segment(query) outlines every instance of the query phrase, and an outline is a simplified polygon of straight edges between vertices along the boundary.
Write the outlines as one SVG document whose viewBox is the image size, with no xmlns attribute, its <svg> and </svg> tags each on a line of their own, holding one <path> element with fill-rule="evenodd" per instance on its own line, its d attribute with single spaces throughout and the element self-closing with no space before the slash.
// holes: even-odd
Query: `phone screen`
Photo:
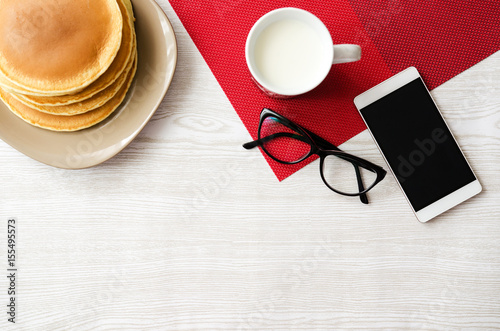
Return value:
<svg viewBox="0 0 500 331">
<path fill-rule="evenodd" d="M 460 188 L 472 182 L 476 179 L 474 175 L 420 77 L 409 83 L 361 109 L 360 110 L 372 134 L 406 194 L 415 211 L 420 210 Z"/>
</svg>

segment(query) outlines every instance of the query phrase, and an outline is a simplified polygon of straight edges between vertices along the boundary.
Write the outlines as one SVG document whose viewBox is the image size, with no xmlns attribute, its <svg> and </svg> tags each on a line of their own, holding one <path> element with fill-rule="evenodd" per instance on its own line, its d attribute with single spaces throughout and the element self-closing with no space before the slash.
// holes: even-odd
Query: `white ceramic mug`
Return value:
<svg viewBox="0 0 500 331">
<path fill-rule="evenodd" d="M 310 91 L 319 85 L 329 73 L 332 64 L 358 61 L 361 56 L 361 46 L 348 44 L 334 45 L 330 33 L 321 20 L 309 12 L 298 8 L 287 7 L 274 10 L 261 17 L 254 25 L 248 35 L 245 50 L 246 61 L 254 82 L 267 94 L 272 97 L 287 98 L 299 95 Z"/>
</svg>

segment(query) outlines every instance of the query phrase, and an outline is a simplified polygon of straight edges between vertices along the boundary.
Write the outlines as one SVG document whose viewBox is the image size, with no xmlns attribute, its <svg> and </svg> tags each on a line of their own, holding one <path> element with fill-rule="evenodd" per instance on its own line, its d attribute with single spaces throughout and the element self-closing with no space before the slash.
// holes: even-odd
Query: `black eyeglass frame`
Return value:
<svg viewBox="0 0 500 331">
<path fill-rule="evenodd" d="M 244 149 L 249 149 L 260 146 L 265 153 L 272 159 L 283 164 L 296 164 L 301 162 L 313 155 L 318 155 L 320 159 L 320 174 L 323 181 L 326 186 L 333 191 L 339 194 L 347 196 L 360 196 L 362 203 L 368 203 L 366 193 L 372 189 L 377 184 L 384 179 L 386 172 L 383 168 L 371 162 L 340 150 L 338 147 L 332 144 L 310 131 L 293 122 L 285 117 L 268 108 L 265 108 L 261 111 L 258 130 L 258 139 L 243 145 Z M 289 162 L 278 159 L 265 149 L 264 143 L 276 136 L 266 137 L 261 137 L 261 132 L 262 124 L 266 118 L 271 116 L 277 118 L 282 123 L 302 135 L 293 138 L 301 140 L 307 143 L 311 146 L 310 151 L 300 159 L 295 161 Z M 324 161 L 328 155 L 333 155 L 352 163 L 355 169 L 358 185 L 359 193 L 348 193 L 339 191 L 328 184 L 323 173 Z M 359 167 L 362 167 L 368 170 L 376 173 L 376 179 L 369 187 L 364 188 Z M 284 132 L 280 134 L 293 136 L 293 134 Z"/>
</svg>

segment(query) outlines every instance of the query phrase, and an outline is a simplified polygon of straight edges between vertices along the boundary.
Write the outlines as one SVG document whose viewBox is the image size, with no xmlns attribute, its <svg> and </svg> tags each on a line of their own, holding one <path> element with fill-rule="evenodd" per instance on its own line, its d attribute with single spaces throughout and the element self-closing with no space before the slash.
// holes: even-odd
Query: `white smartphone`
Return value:
<svg viewBox="0 0 500 331">
<path fill-rule="evenodd" d="M 384 157 L 417 218 L 421 222 L 425 222 L 479 193 L 482 188 L 431 96 L 416 68 L 410 67 L 356 97 L 354 102 L 373 138 Z"/>
</svg>

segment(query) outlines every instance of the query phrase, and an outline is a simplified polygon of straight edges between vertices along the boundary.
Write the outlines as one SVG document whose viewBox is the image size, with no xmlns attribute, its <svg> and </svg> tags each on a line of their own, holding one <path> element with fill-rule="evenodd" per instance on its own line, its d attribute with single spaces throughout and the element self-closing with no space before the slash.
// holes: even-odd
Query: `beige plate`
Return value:
<svg viewBox="0 0 500 331">
<path fill-rule="evenodd" d="M 97 125 L 84 130 L 73 132 L 55 132 L 35 127 L 23 121 L 15 115 L 0 101 L 0 138 L 19 151 L 34 159 L 49 165 L 61 168 L 76 169 L 90 167 L 101 163 L 116 155 L 134 139 L 147 123 L 161 103 L 173 78 L 177 60 L 177 45 L 175 35 L 169 20 L 154 0 L 133 0 L 138 47 L 138 67 L 135 79 L 123 103 L 108 119 Z"/>
</svg>

